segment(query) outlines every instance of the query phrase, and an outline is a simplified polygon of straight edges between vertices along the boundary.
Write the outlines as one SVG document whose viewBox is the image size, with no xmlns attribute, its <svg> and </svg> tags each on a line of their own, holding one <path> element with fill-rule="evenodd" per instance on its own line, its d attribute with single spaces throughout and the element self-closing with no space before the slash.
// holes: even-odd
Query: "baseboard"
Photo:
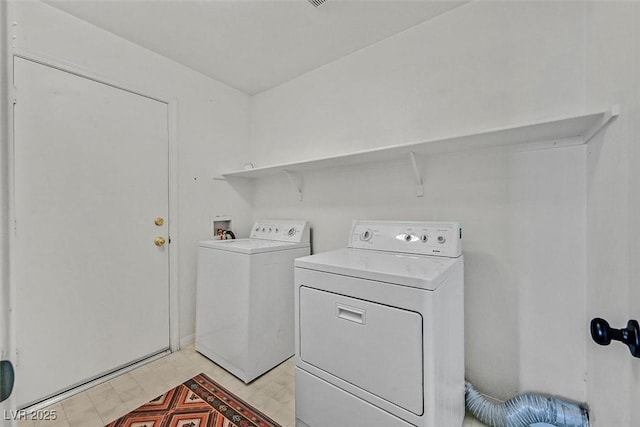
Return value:
<svg viewBox="0 0 640 427">
<path fill-rule="evenodd" d="M 180 348 L 184 348 L 194 343 L 195 341 L 195 334 L 190 334 L 190 335 L 183 337 L 180 340 Z"/>
</svg>

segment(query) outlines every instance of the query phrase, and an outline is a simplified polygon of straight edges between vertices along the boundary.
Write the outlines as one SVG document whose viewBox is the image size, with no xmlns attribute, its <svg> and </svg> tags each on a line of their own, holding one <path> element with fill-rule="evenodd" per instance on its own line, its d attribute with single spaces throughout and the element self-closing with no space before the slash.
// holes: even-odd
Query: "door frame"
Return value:
<svg viewBox="0 0 640 427">
<path fill-rule="evenodd" d="M 177 206 L 178 198 L 178 139 L 177 134 L 178 104 L 177 99 L 167 99 L 151 94 L 128 83 L 118 81 L 102 75 L 95 74 L 75 64 L 39 53 L 30 52 L 22 49 L 13 48 L 13 52 L 9 56 L 7 79 L 9 87 L 7 92 L 14 95 L 10 98 L 19 99 L 19 95 L 14 88 L 14 59 L 19 58 L 68 73 L 83 78 L 159 102 L 167 105 L 168 167 L 168 175 L 169 251 L 169 347 L 172 352 L 180 349 L 179 325 L 178 248 L 177 242 L 178 230 L 178 210 Z M 11 105 L 8 111 L 8 190 L 9 210 L 8 214 L 9 228 L 8 232 L 9 238 L 8 263 L 10 267 L 9 276 L 9 302 L 11 307 L 15 306 L 15 284 L 13 275 L 14 255 L 13 250 L 15 238 L 14 234 L 15 208 L 15 167 L 14 160 L 15 132 L 14 109 Z M 16 329 L 10 320 L 9 345 L 11 359 L 15 361 L 19 358 L 15 346 L 15 337 Z"/>
</svg>

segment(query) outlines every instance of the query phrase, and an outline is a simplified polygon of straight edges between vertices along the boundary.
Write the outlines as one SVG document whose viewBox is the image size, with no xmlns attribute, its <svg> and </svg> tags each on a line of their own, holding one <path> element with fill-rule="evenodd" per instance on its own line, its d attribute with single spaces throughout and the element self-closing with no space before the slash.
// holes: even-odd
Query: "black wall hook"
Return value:
<svg viewBox="0 0 640 427">
<path fill-rule="evenodd" d="M 636 357 L 640 358 L 640 324 L 635 320 L 629 320 L 625 329 L 617 329 L 611 328 L 609 324 L 606 320 L 599 318 L 594 318 L 591 322 L 590 329 L 593 340 L 597 343 L 604 346 L 609 345 L 612 340 L 619 341 L 627 345 L 632 355 Z"/>
</svg>

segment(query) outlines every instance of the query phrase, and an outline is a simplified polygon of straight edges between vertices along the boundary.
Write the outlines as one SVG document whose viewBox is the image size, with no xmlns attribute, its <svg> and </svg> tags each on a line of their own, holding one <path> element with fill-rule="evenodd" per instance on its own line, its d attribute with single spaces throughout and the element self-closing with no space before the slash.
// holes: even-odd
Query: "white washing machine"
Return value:
<svg viewBox="0 0 640 427">
<path fill-rule="evenodd" d="M 354 221 L 348 247 L 301 258 L 295 260 L 296 370 L 296 426 L 301 427 L 448 427 L 461 426 L 464 418 L 464 345 L 463 258 L 461 254 L 461 229 L 458 223 L 364 221 Z"/>
<path fill-rule="evenodd" d="M 200 242 L 198 254 L 196 312 L 196 350 L 246 383 L 251 381 L 292 356 L 294 352 L 294 286 L 293 275 L 294 259 L 310 254 L 309 226 L 306 221 L 261 220 L 254 224 L 249 238 L 230 240 L 216 240 Z"/>
</svg>

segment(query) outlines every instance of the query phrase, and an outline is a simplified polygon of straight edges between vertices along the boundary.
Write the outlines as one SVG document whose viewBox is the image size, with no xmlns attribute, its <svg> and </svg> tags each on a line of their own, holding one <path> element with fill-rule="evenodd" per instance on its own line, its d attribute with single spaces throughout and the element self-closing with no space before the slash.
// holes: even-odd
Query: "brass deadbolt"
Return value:
<svg viewBox="0 0 640 427">
<path fill-rule="evenodd" d="M 154 224 L 157 226 L 162 226 L 164 223 L 164 219 L 161 217 L 157 217 L 156 219 L 155 217 Z"/>
</svg>

